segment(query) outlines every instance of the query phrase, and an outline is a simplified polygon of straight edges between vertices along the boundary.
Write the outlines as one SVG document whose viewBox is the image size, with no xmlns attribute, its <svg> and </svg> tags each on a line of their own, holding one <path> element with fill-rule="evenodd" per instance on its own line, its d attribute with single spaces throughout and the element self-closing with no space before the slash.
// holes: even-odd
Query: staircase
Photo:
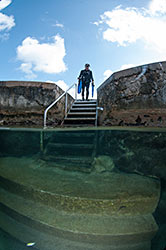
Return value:
<svg viewBox="0 0 166 250">
<path fill-rule="evenodd" d="M 93 100 L 85 101 L 79 100 L 75 100 L 70 110 L 64 120 L 63 125 L 69 127 L 83 127 L 95 126 L 97 121 L 96 120 L 96 116 L 97 100 L 95 99 Z"/>
<path fill-rule="evenodd" d="M 85 130 L 81 130 L 61 131 L 57 132 L 53 135 L 51 137 L 45 146 L 44 153 L 43 151 L 42 159 L 47 163 L 53 167 L 72 171 L 91 172 L 92 163 L 96 154 L 96 130 Z M 96 110 L 97 112 L 97 99 L 86 101 L 79 100 L 75 100 L 71 108 L 64 119 L 62 126 L 65 127 L 94 127 L 97 123 Z"/>
<path fill-rule="evenodd" d="M 91 172 L 91 168 L 94 157 L 96 152 L 95 147 L 96 144 L 95 141 L 96 138 L 94 130 L 82 130 L 80 131 L 59 131 L 54 134 L 54 136 L 53 134 L 46 145 L 42 159 L 46 162 L 53 167 L 72 171 Z"/>
</svg>

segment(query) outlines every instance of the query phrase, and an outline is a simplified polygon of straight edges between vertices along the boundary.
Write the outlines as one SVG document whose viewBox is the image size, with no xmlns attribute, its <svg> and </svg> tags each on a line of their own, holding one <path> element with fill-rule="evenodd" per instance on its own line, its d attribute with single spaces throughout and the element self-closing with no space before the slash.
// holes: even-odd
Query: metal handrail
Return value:
<svg viewBox="0 0 166 250">
<path fill-rule="evenodd" d="M 97 126 L 98 116 L 98 110 L 99 110 L 103 111 L 103 108 L 101 107 L 96 107 L 96 115 L 95 126 Z"/>
<path fill-rule="evenodd" d="M 46 126 L 47 113 L 49 110 L 50 109 L 64 96 L 66 95 L 65 104 L 65 116 L 67 112 L 67 105 L 68 107 L 67 102 L 68 102 L 67 95 L 69 90 L 74 86 L 75 86 L 75 99 L 77 99 L 77 84 L 75 83 L 73 84 L 60 96 L 51 104 L 48 106 L 44 112 L 44 128 L 45 130 Z"/>
</svg>

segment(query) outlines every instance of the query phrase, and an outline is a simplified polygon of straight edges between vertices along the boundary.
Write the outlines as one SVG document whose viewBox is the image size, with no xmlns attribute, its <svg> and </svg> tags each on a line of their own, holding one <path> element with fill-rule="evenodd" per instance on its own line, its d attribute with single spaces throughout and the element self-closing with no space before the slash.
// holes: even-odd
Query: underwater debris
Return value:
<svg viewBox="0 0 166 250">
<path fill-rule="evenodd" d="M 35 245 L 35 242 L 31 242 L 26 244 L 27 247 L 31 247 Z"/>
<path fill-rule="evenodd" d="M 92 162 L 93 170 L 98 173 L 107 172 L 107 171 L 109 172 L 113 172 L 115 168 L 114 162 L 113 162 L 112 158 L 106 155 L 103 155 L 99 156 L 95 158 L 94 159 L 93 164 Z"/>
</svg>

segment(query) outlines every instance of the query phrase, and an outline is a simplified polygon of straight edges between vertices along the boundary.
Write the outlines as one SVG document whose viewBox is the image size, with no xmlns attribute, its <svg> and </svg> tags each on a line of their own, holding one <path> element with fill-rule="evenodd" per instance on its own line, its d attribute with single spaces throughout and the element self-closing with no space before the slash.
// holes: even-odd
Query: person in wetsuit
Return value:
<svg viewBox="0 0 166 250">
<path fill-rule="evenodd" d="M 84 92 L 86 87 L 86 100 L 88 100 L 89 93 L 89 89 L 90 83 L 91 81 L 93 86 L 94 85 L 94 81 L 92 72 L 93 71 L 89 70 L 90 65 L 89 64 L 85 64 L 85 68 L 83 71 L 82 69 L 78 78 L 80 80 L 82 80 L 82 100 L 84 100 Z"/>
</svg>

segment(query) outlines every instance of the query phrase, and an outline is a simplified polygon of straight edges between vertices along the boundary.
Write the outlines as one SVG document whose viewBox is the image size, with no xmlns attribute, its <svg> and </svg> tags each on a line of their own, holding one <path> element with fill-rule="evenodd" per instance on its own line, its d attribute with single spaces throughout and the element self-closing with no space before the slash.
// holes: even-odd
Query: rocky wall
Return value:
<svg viewBox="0 0 166 250">
<path fill-rule="evenodd" d="M 153 129 L 148 128 L 138 129 L 135 128 L 131 129 L 109 129 L 105 128 L 105 129 L 97 131 L 97 143 L 96 150 L 97 148 L 96 162 L 98 162 L 98 174 L 107 174 L 111 171 L 115 172 L 136 174 L 157 179 L 159 179 L 161 183 L 161 189 L 160 200 L 158 204 L 157 208 L 153 214 L 157 223 L 159 227 L 159 230 L 153 239 L 152 242 L 151 250 L 162 250 L 166 249 L 166 216 L 165 218 L 166 210 L 166 162 L 165 158 L 166 152 L 166 129 L 161 128 Z"/>
<path fill-rule="evenodd" d="M 0 126 L 43 126 L 43 122 L 44 110 L 56 99 L 65 92 L 55 84 L 51 83 L 38 82 L 16 81 L 1 81 L 0 84 Z M 65 113 L 65 96 L 48 112 L 47 124 L 56 126 L 62 123 Z M 68 101 L 70 106 L 73 101 L 73 98 L 69 95 Z"/>
<path fill-rule="evenodd" d="M 98 101 L 98 106 L 103 107 L 104 111 L 99 111 L 99 125 L 110 126 L 151 126 L 155 126 L 166 127 L 166 62 L 160 62 L 158 63 L 149 64 L 117 72 L 113 74 L 97 89 Z"/>
</svg>

